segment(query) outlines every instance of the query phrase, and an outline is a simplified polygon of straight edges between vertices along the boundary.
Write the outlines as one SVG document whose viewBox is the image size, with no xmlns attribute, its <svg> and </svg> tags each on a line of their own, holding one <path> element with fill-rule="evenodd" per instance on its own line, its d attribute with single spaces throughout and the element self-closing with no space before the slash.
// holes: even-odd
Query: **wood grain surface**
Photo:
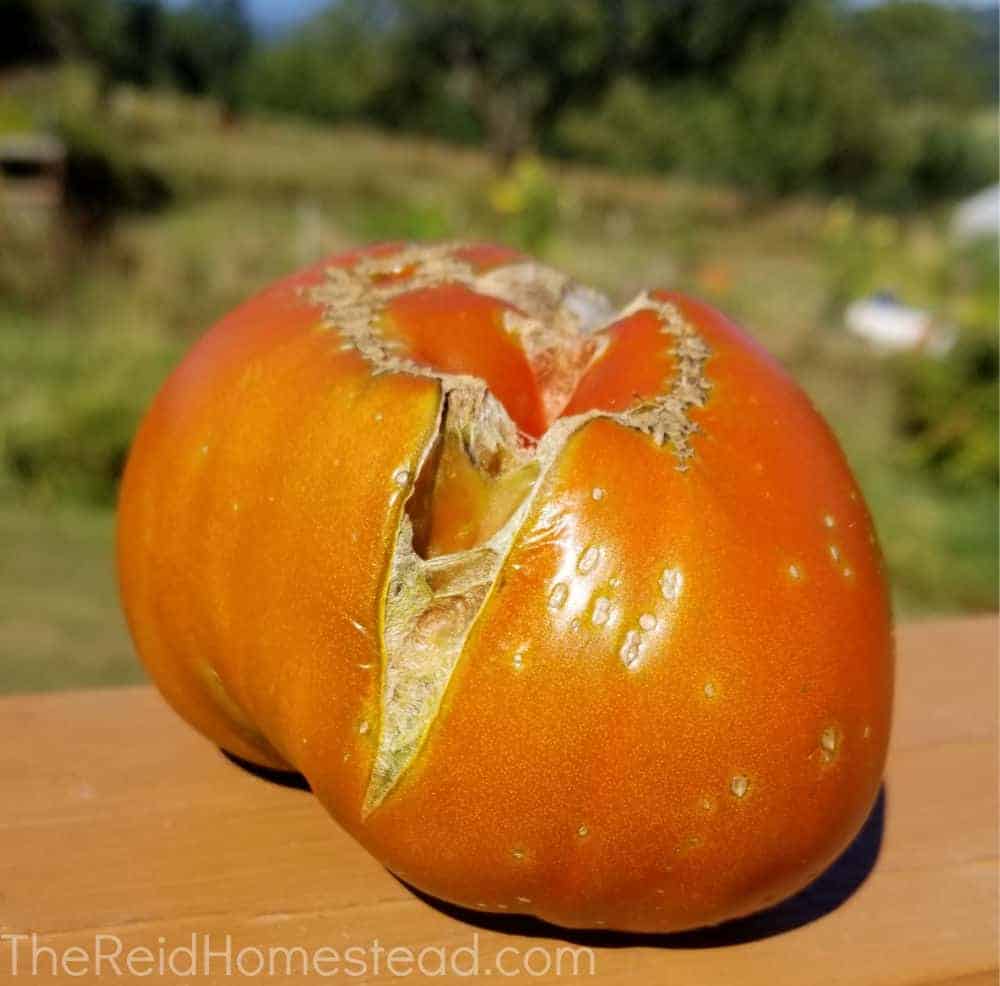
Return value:
<svg viewBox="0 0 1000 986">
<path fill-rule="evenodd" d="M 802 894 L 769 912 L 719 928 L 669 937 L 568 933 L 514 916 L 470 914 L 420 897 L 388 873 L 338 829 L 306 790 L 255 776 L 227 759 L 183 725 L 149 687 L 3 698 L 0 707 L 0 982 L 99 982 L 129 979 L 126 960 L 132 951 L 134 978 L 164 982 L 445 981 L 441 968 L 502 981 L 749 985 L 758 984 L 900 984 L 982 986 L 997 983 L 997 684 L 998 622 L 993 617 L 910 624 L 898 632 L 898 683 L 893 741 L 884 789 L 866 827 L 840 861 Z M 197 977 L 186 976 L 191 937 L 219 953 L 207 961 L 199 951 Z"/>
</svg>

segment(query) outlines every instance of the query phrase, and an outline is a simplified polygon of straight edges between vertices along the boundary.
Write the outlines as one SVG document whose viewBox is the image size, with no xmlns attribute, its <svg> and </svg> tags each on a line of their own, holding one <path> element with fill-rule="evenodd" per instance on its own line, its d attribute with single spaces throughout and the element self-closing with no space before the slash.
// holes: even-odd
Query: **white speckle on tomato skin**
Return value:
<svg viewBox="0 0 1000 986">
<path fill-rule="evenodd" d="M 819 743 L 822 759 L 828 763 L 834 760 L 838 754 L 842 743 L 842 733 L 838 726 L 832 724 L 825 727 L 820 734 Z"/>
<path fill-rule="evenodd" d="M 580 574 L 588 574 L 595 569 L 600 559 L 601 553 L 600 547 L 591 545 L 581 555 L 577 565 L 577 569 Z"/>
<path fill-rule="evenodd" d="M 553 610 L 561 610 L 566 603 L 569 595 L 569 589 L 565 582 L 557 582 L 550 591 L 548 602 L 549 608 Z"/>
<path fill-rule="evenodd" d="M 742 799 L 746 795 L 749 789 L 749 781 L 747 777 L 738 773 L 732 777 L 730 783 L 730 791 L 735 798 Z"/>
<path fill-rule="evenodd" d="M 624 666 L 630 671 L 634 670 L 638 667 L 641 656 L 641 650 L 640 635 L 638 631 L 634 630 L 629 630 L 619 651 L 620 658 Z"/>
<path fill-rule="evenodd" d="M 683 574 L 680 569 L 668 567 L 661 574 L 659 581 L 661 594 L 666 601 L 673 602 L 679 598 L 683 589 L 684 579 Z"/>
<path fill-rule="evenodd" d="M 608 597 L 600 596 L 595 599 L 591 617 L 591 621 L 594 626 L 601 626 L 608 622 L 609 617 L 611 613 L 611 603 Z"/>
</svg>

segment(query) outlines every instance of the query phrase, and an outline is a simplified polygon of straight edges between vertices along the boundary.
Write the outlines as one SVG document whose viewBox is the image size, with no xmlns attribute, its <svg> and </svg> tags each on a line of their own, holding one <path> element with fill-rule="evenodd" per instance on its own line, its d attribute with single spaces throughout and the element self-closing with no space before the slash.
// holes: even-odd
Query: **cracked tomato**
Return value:
<svg viewBox="0 0 1000 986">
<path fill-rule="evenodd" d="M 397 875 L 432 895 L 475 909 L 528 912 L 561 925 L 655 931 L 691 928 L 751 912 L 797 891 L 832 861 L 858 831 L 878 791 L 888 740 L 892 686 L 891 624 L 885 580 L 869 515 L 837 444 L 802 392 L 746 334 L 705 303 L 657 290 L 616 311 L 603 296 L 515 252 L 490 245 L 389 245 L 333 257 L 266 290 L 223 319 L 195 346 L 158 395 L 135 440 L 121 491 L 118 549 L 122 598 L 137 649 L 168 702 L 214 743 L 257 764 L 300 771 L 336 820 Z"/>
</svg>

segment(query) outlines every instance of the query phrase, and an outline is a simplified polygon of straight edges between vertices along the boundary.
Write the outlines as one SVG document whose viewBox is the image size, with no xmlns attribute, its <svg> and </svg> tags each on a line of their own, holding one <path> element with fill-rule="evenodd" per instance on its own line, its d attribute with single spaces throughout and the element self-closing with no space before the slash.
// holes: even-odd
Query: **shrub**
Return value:
<svg viewBox="0 0 1000 986">
<path fill-rule="evenodd" d="M 794 14 L 775 44 L 759 43 L 752 48 L 733 79 L 734 129 L 730 160 L 721 162 L 728 174 L 756 187 L 780 193 L 813 185 L 839 187 L 859 182 L 877 165 L 885 134 L 886 106 L 874 74 L 864 56 L 837 27 L 832 14 L 819 4 L 803 4 Z"/>
<path fill-rule="evenodd" d="M 675 167 L 700 177 L 735 180 L 747 187 L 778 194 L 807 187 L 848 185 L 866 178 L 877 164 L 885 138 L 885 108 L 873 72 L 845 35 L 836 32 L 830 15 L 823 6 L 807 4 L 798 9 L 778 38 L 753 44 L 727 84 L 688 81 L 653 90 L 635 78 L 622 79 L 612 86 L 595 111 L 568 113 L 552 137 L 556 150 L 568 156 L 580 156 L 624 170 L 666 170 Z"/>
<path fill-rule="evenodd" d="M 123 144 L 114 139 L 95 122 L 69 117 L 62 121 L 58 129 L 66 144 L 65 181 L 65 201 L 70 214 L 90 233 L 107 227 L 119 213 L 129 211 L 148 211 L 162 207 L 171 199 L 171 192 L 166 180 L 148 166 L 138 161 Z"/>
<path fill-rule="evenodd" d="M 1000 362 L 996 330 L 998 264 L 995 240 L 977 244 L 958 259 L 957 268 L 967 283 L 961 295 L 967 299 L 958 312 L 959 336 L 954 348 L 941 359 L 929 359 L 914 355 L 899 361 L 899 427 L 904 438 L 904 456 L 911 465 L 955 486 L 996 486 L 1000 480 L 998 453 L 1000 443 L 997 381 Z"/>
<path fill-rule="evenodd" d="M 559 206 L 557 189 L 539 158 L 525 154 L 515 161 L 508 173 L 499 177 L 488 190 L 488 199 L 493 210 L 501 221 L 501 231 L 504 239 L 530 252 L 542 253 L 553 235 L 558 218 Z"/>
<path fill-rule="evenodd" d="M 996 180 L 997 168 L 997 147 L 995 139 L 981 135 L 964 122 L 957 122 L 942 115 L 933 117 L 919 130 L 918 151 L 912 163 L 910 183 L 918 200 L 965 194 L 976 190 Z"/>
<path fill-rule="evenodd" d="M 606 165 L 624 172 L 648 170 L 673 164 L 675 160 L 666 158 L 663 152 L 665 146 L 663 120 L 653 92 L 642 82 L 632 77 L 623 77 L 615 82 L 596 109 L 568 111 L 558 123 L 550 140 L 552 150 L 563 156 Z"/>
</svg>

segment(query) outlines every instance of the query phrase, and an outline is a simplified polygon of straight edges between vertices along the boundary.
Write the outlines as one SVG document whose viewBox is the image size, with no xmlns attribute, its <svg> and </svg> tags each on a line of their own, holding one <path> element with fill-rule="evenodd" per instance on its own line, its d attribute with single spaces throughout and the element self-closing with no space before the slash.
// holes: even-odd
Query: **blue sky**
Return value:
<svg viewBox="0 0 1000 986">
<path fill-rule="evenodd" d="M 289 27 L 308 18 L 311 14 L 329 4 L 332 0 L 243 0 L 253 22 L 257 28 L 266 32 Z M 997 0 L 942 0 L 949 5 L 987 8 L 996 6 Z M 883 0 L 847 0 L 858 6 L 872 5 Z M 186 0 L 167 0 L 172 6 L 182 6 Z"/>
<path fill-rule="evenodd" d="M 245 0 L 246 7 L 254 24 L 263 29 L 278 28 L 293 24 L 305 19 L 312 13 L 328 4 L 330 0 Z"/>
<path fill-rule="evenodd" d="M 244 0 L 244 4 L 255 26 L 260 29 L 266 31 L 284 28 L 307 19 L 314 12 L 328 5 L 332 0 Z M 170 7 L 183 7 L 189 0 L 165 0 Z"/>
<path fill-rule="evenodd" d="M 262 27 L 279 27 L 293 24 L 305 19 L 312 13 L 328 4 L 331 0 L 244 0 L 254 23 Z M 987 8 L 995 5 L 997 0 L 963 0 L 945 0 L 949 5 L 956 6 L 963 5 L 982 8 Z M 880 0 L 852 0 L 860 6 L 880 2 Z"/>
</svg>

